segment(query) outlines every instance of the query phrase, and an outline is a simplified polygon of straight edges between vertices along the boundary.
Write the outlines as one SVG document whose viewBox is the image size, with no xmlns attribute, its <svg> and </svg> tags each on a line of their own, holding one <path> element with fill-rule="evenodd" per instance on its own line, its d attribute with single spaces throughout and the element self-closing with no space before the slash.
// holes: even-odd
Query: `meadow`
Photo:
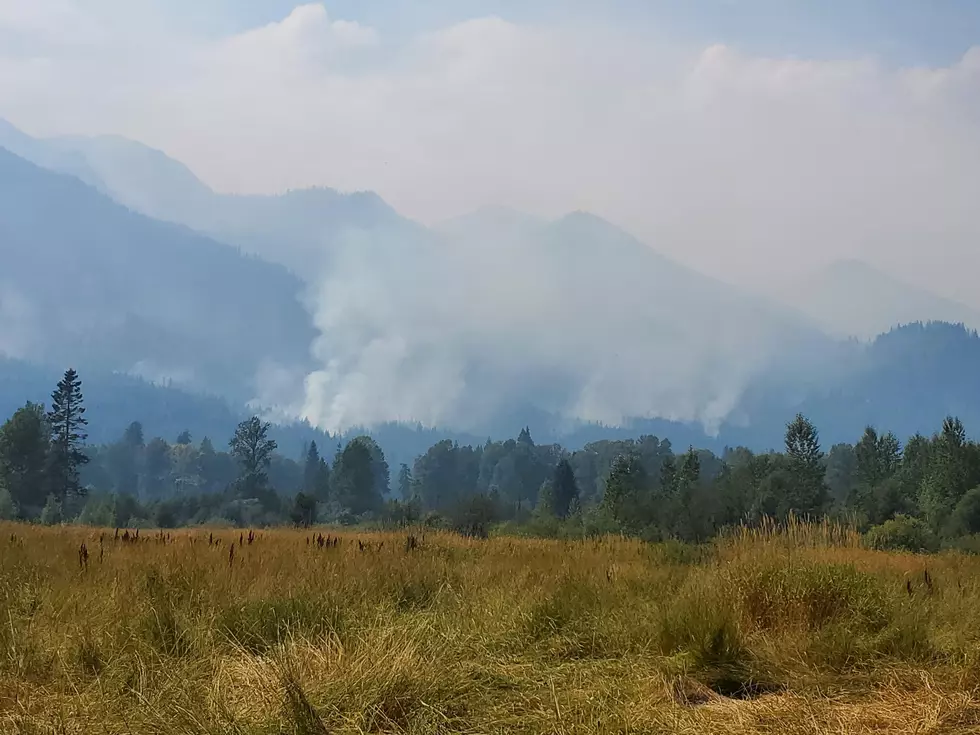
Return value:
<svg viewBox="0 0 980 735">
<path fill-rule="evenodd" d="M 257 532 L 201 529 L 141 533 L 136 541 L 98 529 L 0 524 L 0 733 L 310 734 L 379 732 L 406 733 L 964 733 L 980 730 L 980 558 L 960 554 L 906 555 L 865 550 L 858 535 L 827 524 L 741 530 L 705 546 L 655 545 L 618 537 L 573 541 L 497 537 L 481 540 L 422 530 L 378 533 L 351 529 L 275 530 Z"/>
</svg>

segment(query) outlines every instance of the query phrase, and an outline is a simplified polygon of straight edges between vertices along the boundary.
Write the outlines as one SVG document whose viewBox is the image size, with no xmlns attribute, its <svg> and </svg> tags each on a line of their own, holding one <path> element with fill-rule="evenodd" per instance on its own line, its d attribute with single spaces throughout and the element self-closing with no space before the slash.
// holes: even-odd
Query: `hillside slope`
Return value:
<svg viewBox="0 0 980 735">
<path fill-rule="evenodd" d="M 302 371 L 308 367 L 308 348 L 315 334 L 299 297 L 303 285 L 281 267 L 255 259 L 180 226 L 155 221 L 115 203 L 76 178 L 47 171 L 0 148 L 0 239 L 4 261 L 0 276 L 0 352 L 51 364 L 87 366 L 170 379 L 191 387 L 217 391 L 242 402 L 255 396 L 257 376 L 274 364 Z"/>
</svg>

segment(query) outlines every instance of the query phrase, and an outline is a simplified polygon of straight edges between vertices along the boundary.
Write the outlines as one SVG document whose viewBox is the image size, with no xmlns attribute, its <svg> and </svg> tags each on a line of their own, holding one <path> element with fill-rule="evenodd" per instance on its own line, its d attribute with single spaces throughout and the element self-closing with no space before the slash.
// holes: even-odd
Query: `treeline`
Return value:
<svg viewBox="0 0 980 735">
<path fill-rule="evenodd" d="M 706 540 L 727 526 L 793 516 L 843 518 L 867 531 L 873 544 L 914 549 L 934 549 L 947 542 L 970 546 L 980 530 L 980 445 L 968 439 L 962 422 L 950 416 L 932 437 L 915 435 L 902 445 L 895 435 L 868 428 L 856 444 L 837 444 L 824 453 L 814 424 L 800 414 L 787 427 L 783 452 L 755 453 L 745 448 L 726 449 L 721 455 L 692 448 L 678 455 L 668 440 L 646 435 L 635 440 L 597 441 L 573 453 L 556 444 L 536 445 L 526 428 L 514 439 L 469 447 L 448 440 L 434 444 L 410 466 L 402 463 L 393 477 L 381 447 L 367 435 L 329 449 L 311 442 L 298 460 L 281 455 L 266 423 L 255 417 L 242 422 L 229 442 L 219 449 L 207 436 L 198 441 L 186 430 L 172 442 L 160 437 L 147 440 L 139 423 L 134 421 L 116 443 L 86 447 L 86 419 L 80 379 L 70 370 L 52 393 L 51 410 L 29 402 L 0 427 L 0 518 L 124 527 L 223 524 L 242 526 L 376 523 L 387 524 L 427 523 L 482 534 L 496 524 L 509 524 L 533 533 L 571 536 L 619 531 L 652 539 Z"/>
</svg>

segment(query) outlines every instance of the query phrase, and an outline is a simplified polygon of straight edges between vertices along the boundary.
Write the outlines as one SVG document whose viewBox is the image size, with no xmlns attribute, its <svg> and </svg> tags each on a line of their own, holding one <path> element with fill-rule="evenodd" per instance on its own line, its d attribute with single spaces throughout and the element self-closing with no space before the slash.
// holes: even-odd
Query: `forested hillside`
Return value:
<svg viewBox="0 0 980 735">
<path fill-rule="evenodd" d="M 260 373 L 278 365 L 303 373 L 309 366 L 308 350 L 315 334 L 309 315 L 301 302 L 302 284 L 283 268 L 243 255 L 233 247 L 210 240 L 180 226 L 155 221 L 119 205 L 73 177 L 46 171 L 0 148 L 0 258 L 0 353 L 48 364 L 68 364 L 135 374 L 220 393 L 241 403 L 256 397 Z"/>
<path fill-rule="evenodd" d="M 440 440 L 411 461 L 391 468 L 381 446 L 367 435 L 344 439 L 334 446 L 324 437 L 304 445 L 300 456 L 281 451 L 271 425 L 256 417 L 244 418 L 229 436 L 199 436 L 186 429 L 173 439 L 149 436 L 136 420 L 115 440 L 97 445 L 88 442 L 90 421 L 80 377 L 70 369 L 52 392 L 50 409 L 28 401 L 0 429 L 0 518 L 24 518 L 49 523 L 70 520 L 104 526 L 253 525 L 332 523 L 426 524 L 482 534 L 503 522 L 534 533 L 575 536 L 619 531 L 652 539 L 704 540 L 732 525 L 796 516 L 845 518 L 869 531 L 875 543 L 914 550 L 938 548 L 942 543 L 971 546 L 980 530 L 980 444 L 970 440 L 961 420 L 949 415 L 931 436 L 917 434 L 902 441 L 892 432 L 868 426 L 855 442 L 823 445 L 817 427 L 800 413 L 784 429 L 782 450 L 758 453 L 742 446 L 718 452 L 673 446 L 669 437 L 595 441 L 573 451 L 558 444 L 538 444 L 526 427 L 515 439 L 469 444 Z"/>
</svg>

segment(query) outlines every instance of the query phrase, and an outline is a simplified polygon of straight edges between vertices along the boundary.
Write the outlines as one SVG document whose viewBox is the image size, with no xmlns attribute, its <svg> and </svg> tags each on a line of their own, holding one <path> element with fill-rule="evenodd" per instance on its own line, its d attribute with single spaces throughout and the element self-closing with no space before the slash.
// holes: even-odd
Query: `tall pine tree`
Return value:
<svg viewBox="0 0 980 735">
<path fill-rule="evenodd" d="M 801 414 L 797 414 L 794 420 L 787 425 L 785 440 L 786 453 L 789 461 L 789 469 L 795 481 L 789 508 L 799 515 L 813 516 L 821 512 L 826 502 L 825 470 L 823 464 L 824 455 L 820 446 L 818 433 L 814 425 Z"/>
<path fill-rule="evenodd" d="M 50 490 L 57 498 L 62 499 L 76 495 L 81 495 L 83 491 L 79 479 L 79 468 L 90 460 L 81 449 L 87 437 L 85 431 L 88 421 L 84 418 L 85 410 L 79 377 L 75 369 L 68 369 L 52 394 L 52 405 L 47 417 L 51 433 L 51 447 L 48 466 L 48 479 Z"/>
<path fill-rule="evenodd" d="M 554 514 L 561 518 L 567 517 L 572 509 L 578 505 L 579 499 L 579 490 L 573 469 L 568 459 L 564 458 L 559 461 L 554 470 L 551 483 L 554 495 L 553 506 Z"/>
</svg>

